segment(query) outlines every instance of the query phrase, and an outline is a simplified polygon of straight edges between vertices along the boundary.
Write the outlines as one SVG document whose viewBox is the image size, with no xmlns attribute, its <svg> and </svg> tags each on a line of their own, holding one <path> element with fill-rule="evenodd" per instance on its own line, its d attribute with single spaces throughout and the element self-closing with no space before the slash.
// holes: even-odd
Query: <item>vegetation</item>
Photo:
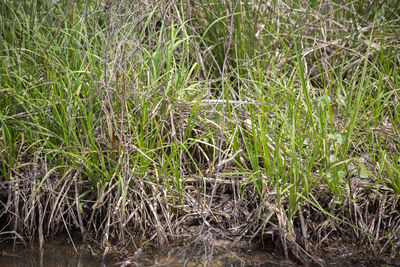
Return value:
<svg viewBox="0 0 400 267">
<path fill-rule="evenodd" d="M 22 242 L 35 236 L 42 244 L 46 237 L 58 232 L 79 230 L 84 238 L 98 242 L 105 255 L 114 248 L 131 242 L 139 246 L 138 240 L 157 241 L 159 245 L 181 238 L 244 240 L 257 241 L 273 240 L 288 255 L 318 261 L 319 248 L 333 246 L 341 242 L 358 240 L 370 255 L 397 255 L 400 242 L 400 50 L 400 11 L 396 1 L 312 1 L 298 0 L 276 1 L 231 1 L 217 0 L 179 1 L 71 1 L 6 1 L 0 3 L 0 235 Z"/>
</svg>

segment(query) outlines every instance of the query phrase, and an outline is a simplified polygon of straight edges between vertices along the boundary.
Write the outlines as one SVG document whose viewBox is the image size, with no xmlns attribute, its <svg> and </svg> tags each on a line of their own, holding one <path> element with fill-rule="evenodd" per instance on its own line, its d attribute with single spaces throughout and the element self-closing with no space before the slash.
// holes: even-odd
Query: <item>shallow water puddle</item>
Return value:
<svg viewBox="0 0 400 267">
<path fill-rule="evenodd" d="M 43 255 L 41 255 L 38 245 L 28 248 L 20 246 L 13 250 L 12 245 L 0 244 L 0 266 L 5 267 L 14 267 L 19 266 L 23 267 L 40 266 L 50 267 L 67 266 L 100 266 L 104 267 L 111 266 L 186 266 L 190 267 L 197 266 L 298 266 L 275 253 L 269 253 L 265 251 L 241 248 L 239 249 L 227 249 L 220 247 L 209 248 L 208 250 L 200 247 L 183 248 L 179 247 L 168 247 L 162 250 L 140 249 L 132 252 L 132 256 L 120 261 L 110 261 L 103 262 L 97 257 L 92 256 L 87 248 L 83 244 L 75 243 L 78 253 L 75 250 L 72 244 L 64 241 L 53 240 L 45 243 Z"/>
<path fill-rule="evenodd" d="M 76 251 L 71 243 L 65 242 L 65 240 L 55 240 L 51 241 L 47 241 L 44 245 L 44 251 L 41 255 L 38 244 L 31 247 L 17 246 L 14 250 L 12 244 L 0 244 L 0 267 L 14 267 L 18 266 L 23 267 L 32 267 L 36 266 L 51 267 L 71 266 L 94 267 L 107 266 L 106 264 L 101 262 L 101 260 L 89 254 L 89 252 L 83 248 L 82 244 L 75 243 L 78 253 Z"/>
<path fill-rule="evenodd" d="M 76 252 L 72 243 L 61 240 L 46 241 L 44 248 L 44 254 L 40 253 L 38 245 L 35 245 L 31 248 L 19 246 L 13 249 L 12 244 L 0 244 L 0 267 L 14 267 L 18 266 L 25 267 L 42 266 L 47 267 L 70 266 L 98 267 L 119 266 L 123 267 L 142 266 L 186 266 L 190 267 L 199 266 L 222 266 L 226 267 L 237 266 L 301 266 L 292 261 L 286 259 L 278 253 L 270 252 L 253 247 L 245 246 L 227 249 L 228 245 L 216 246 L 192 246 L 188 245 L 184 246 L 169 246 L 161 250 L 152 248 L 133 250 L 130 255 L 120 260 L 111 260 L 103 261 L 98 257 L 92 256 L 88 248 L 81 243 L 75 243 L 78 252 Z M 332 257 L 321 265 L 325 266 L 377 266 L 364 261 L 354 261 L 353 256 L 337 255 L 334 260 Z"/>
<path fill-rule="evenodd" d="M 221 247 L 215 247 L 209 250 L 198 247 L 194 247 L 188 250 L 187 247 L 169 247 L 155 253 L 148 252 L 126 259 L 120 266 L 203 266 L 282 266 L 298 266 L 283 257 L 274 253 L 270 253 L 260 250 L 239 248 L 233 249 L 228 249 Z"/>
</svg>

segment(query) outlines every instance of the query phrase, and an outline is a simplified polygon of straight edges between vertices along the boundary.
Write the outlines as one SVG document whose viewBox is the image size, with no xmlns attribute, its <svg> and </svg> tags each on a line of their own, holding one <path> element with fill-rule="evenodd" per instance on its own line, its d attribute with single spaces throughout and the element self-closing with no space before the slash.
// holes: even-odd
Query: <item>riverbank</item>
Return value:
<svg viewBox="0 0 400 267">
<path fill-rule="evenodd" d="M 375 257 L 397 258 L 400 241 L 400 182 L 399 45 L 398 8 L 395 1 L 379 5 L 362 3 L 341 5 L 333 1 L 322 3 L 304 1 L 264 3 L 250 2 L 201 1 L 193 2 L 141 1 L 100 4 L 96 1 L 73 3 L 38 1 L 8 1 L 1 4 L 0 79 L 0 220 L 1 238 L 24 242 L 36 239 L 43 248 L 46 239 L 58 233 L 79 231 L 84 240 L 95 243 L 105 258 L 123 246 L 137 247 L 153 242 L 162 247 L 177 240 L 208 239 L 271 244 L 287 258 L 293 257 L 302 262 L 317 262 L 322 250 L 339 248 L 339 244 L 358 243 L 357 251 L 367 251 Z"/>
</svg>

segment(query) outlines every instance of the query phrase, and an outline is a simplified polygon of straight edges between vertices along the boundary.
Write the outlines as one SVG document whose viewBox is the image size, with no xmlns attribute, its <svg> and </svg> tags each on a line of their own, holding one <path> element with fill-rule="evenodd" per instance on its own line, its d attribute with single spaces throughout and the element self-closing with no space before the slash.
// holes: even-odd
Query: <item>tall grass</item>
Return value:
<svg viewBox="0 0 400 267">
<path fill-rule="evenodd" d="M 36 226 L 28 226 L 28 218 L 34 222 L 36 211 L 42 218 L 38 224 L 46 233 L 39 233 L 39 238 L 59 230 L 61 222 L 79 227 L 83 235 L 101 240 L 105 254 L 110 250 L 109 241 L 126 240 L 127 234 L 138 233 L 151 239 L 156 237 L 160 245 L 176 237 L 177 233 L 185 236 L 184 226 L 194 217 L 201 226 L 198 233 L 219 229 L 226 234 L 249 238 L 278 233 L 286 254 L 290 248 L 311 256 L 310 243 L 316 247 L 326 240 L 322 232 L 353 231 L 356 238 L 369 238 L 372 244 L 384 251 L 396 242 L 396 230 L 399 222 L 398 199 L 400 190 L 399 173 L 399 39 L 395 4 L 387 3 L 373 7 L 376 12 L 361 16 L 367 7 L 363 0 L 346 6 L 334 1 L 325 4 L 305 1 L 205 1 L 171 3 L 141 1 L 133 3 L 123 2 L 101 7 L 96 1 L 73 3 L 58 1 L 6 1 L 1 4 L 0 52 L 0 160 L 0 176 L 3 184 L 14 190 L 4 203 L 0 215 L 6 222 L 2 227 L 15 229 L 15 236 L 33 236 Z M 366 211 L 380 216 L 379 222 L 370 219 Z M 220 203 L 226 194 L 232 207 Z M 395 223 L 386 226 L 387 212 Z M 232 217 L 226 226 L 217 224 Z"/>
</svg>

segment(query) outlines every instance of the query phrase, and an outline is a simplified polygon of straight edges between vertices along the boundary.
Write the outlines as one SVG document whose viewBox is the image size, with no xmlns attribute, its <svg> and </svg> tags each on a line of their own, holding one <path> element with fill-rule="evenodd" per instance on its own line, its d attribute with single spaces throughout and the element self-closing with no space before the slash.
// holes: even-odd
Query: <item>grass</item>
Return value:
<svg viewBox="0 0 400 267">
<path fill-rule="evenodd" d="M 369 240 L 365 248 L 377 253 L 395 254 L 398 244 L 400 176 L 399 53 L 398 9 L 395 2 L 373 1 L 372 8 L 362 1 L 318 3 L 300 0 L 279 2 L 202 1 L 165 3 L 148 1 L 101 6 L 96 2 L 36 1 L 6 1 L 0 5 L 0 133 L 1 220 L 2 233 L 17 240 L 34 237 L 38 227 L 40 240 L 62 230 L 79 229 L 84 237 L 99 241 L 105 255 L 116 246 L 137 238 L 156 240 L 160 245 L 180 237 L 200 236 L 207 231 L 232 239 L 274 239 L 288 257 L 290 252 L 315 259 L 318 247 L 329 246 L 345 233 L 350 240 Z"/>
</svg>

